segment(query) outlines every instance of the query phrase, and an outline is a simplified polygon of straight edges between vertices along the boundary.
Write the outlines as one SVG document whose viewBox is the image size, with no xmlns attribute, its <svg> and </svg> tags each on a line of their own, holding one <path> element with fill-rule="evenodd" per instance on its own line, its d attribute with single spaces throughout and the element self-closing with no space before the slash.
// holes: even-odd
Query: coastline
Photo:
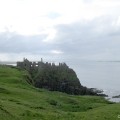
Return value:
<svg viewBox="0 0 120 120">
<path fill-rule="evenodd" d="M 113 97 L 115 96 L 119 96 L 120 95 L 120 91 L 119 90 L 109 89 L 105 89 L 95 88 L 91 88 L 89 89 L 93 89 L 98 93 L 102 95 L 100 96 L 102 96 L 109 101 L 117 103 L 120 103 L 120 98 Z M 16 66 L 16 62 L 1 62 L 0 64 L 4 64 L 9 65 Z"/>
<path fill-rule="evenodd" d="M 115 96 L 119 96 L 120 95 L 120 91 L 114 90 L 103 90 L 103 94 L 105 94 L 109 96 L 104 98 L 107 99 L 109 101 L 117 103 L 120 103 L 120 98 L 113 97 Z"/>
</svg>

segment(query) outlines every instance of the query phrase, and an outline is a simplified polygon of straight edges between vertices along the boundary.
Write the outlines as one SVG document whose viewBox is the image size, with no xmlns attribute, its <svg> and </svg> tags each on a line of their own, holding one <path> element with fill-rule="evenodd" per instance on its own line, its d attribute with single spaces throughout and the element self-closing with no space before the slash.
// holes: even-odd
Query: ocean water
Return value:
<svg viewBox="0 0 120 120">
<path fill-rule="evenodd" d="M 104 62 L 88 61 L 80 61 L 77 63 L 69 63 L 69 66 L 74 69 L 77 74 L 78 78 L 79 78 L 82 85 L 85 86 L 89 87 L 90 88 L 96 88 L 101 89 L 105 92 L 104 93 L 108 95 L 109 97 L 105 98 L 107 99 L 111 100 L 109 101 L 120 102 L 120 98 L 112 98 L 112 96 L 120 95 L 120 62 Z"/>
</svg>

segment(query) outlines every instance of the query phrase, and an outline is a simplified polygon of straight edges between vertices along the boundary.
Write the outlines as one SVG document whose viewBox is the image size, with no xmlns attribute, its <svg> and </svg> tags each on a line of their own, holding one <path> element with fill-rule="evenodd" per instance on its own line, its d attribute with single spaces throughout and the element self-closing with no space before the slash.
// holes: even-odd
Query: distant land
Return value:
<svg viewBox="0 0 120 120">
<path fill-rule="evenodd" d="M 96 61 L 99 62 L 120 62 L 120 61 L 104 61 L 100 60 L 102 61 Z"/>
<path fill-rule="evenodd" d="M 18 62 L 16 61 L 0 61 L 0 64 L 16 64 Z M 120 60 L 112 60 L 114 61 L 110 60 L 111 61 L 107 60 L 108 61 L 101 60 L 97 60 L 99 61 L 92 61 L 95 62 L 120 62 Z M 36 62 L 37 62 L 37 61 L 36 60 Z"/>
<path fill-rule="evenodd" d="M 14 61 L 0 61 L 0 64 L 16 64 L 18 62 Z"/>
</svg>

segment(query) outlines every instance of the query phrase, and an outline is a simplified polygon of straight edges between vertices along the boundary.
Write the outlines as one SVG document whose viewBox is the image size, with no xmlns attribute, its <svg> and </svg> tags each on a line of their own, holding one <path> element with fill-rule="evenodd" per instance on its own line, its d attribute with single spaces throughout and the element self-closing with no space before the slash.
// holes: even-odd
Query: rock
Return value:
<svg viewBox="0 0 120 120">
<path fill-rule="evenodd" d="M 116 95 L 118 96 L 114 96 L 111 98 L 120 98 L 120 95 Z"/>
</svg>

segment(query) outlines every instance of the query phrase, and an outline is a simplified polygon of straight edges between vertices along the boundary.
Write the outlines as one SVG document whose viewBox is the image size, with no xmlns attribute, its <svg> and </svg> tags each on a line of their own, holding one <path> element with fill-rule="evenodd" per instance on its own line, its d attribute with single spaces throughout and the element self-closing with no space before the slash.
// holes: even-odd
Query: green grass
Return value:
<svg viewBox="0 0 120 120">
<path fill-rule="evenodd" d="M 95 96 L 79 96 L 69 95 L 64 93 L 58 92 L 51 92 L 44 89 L 39 89 L 35 88 L 27 83 L 27 81 L 29 74 L 25 71 L 20 70 L 18 69 L 5 66 L 0 66 L 0 120 L 119 120 L 117 115 L 120 115 L 120 104 L 114 104 L 105 100 L 104 98 Z"/>
</svg>

